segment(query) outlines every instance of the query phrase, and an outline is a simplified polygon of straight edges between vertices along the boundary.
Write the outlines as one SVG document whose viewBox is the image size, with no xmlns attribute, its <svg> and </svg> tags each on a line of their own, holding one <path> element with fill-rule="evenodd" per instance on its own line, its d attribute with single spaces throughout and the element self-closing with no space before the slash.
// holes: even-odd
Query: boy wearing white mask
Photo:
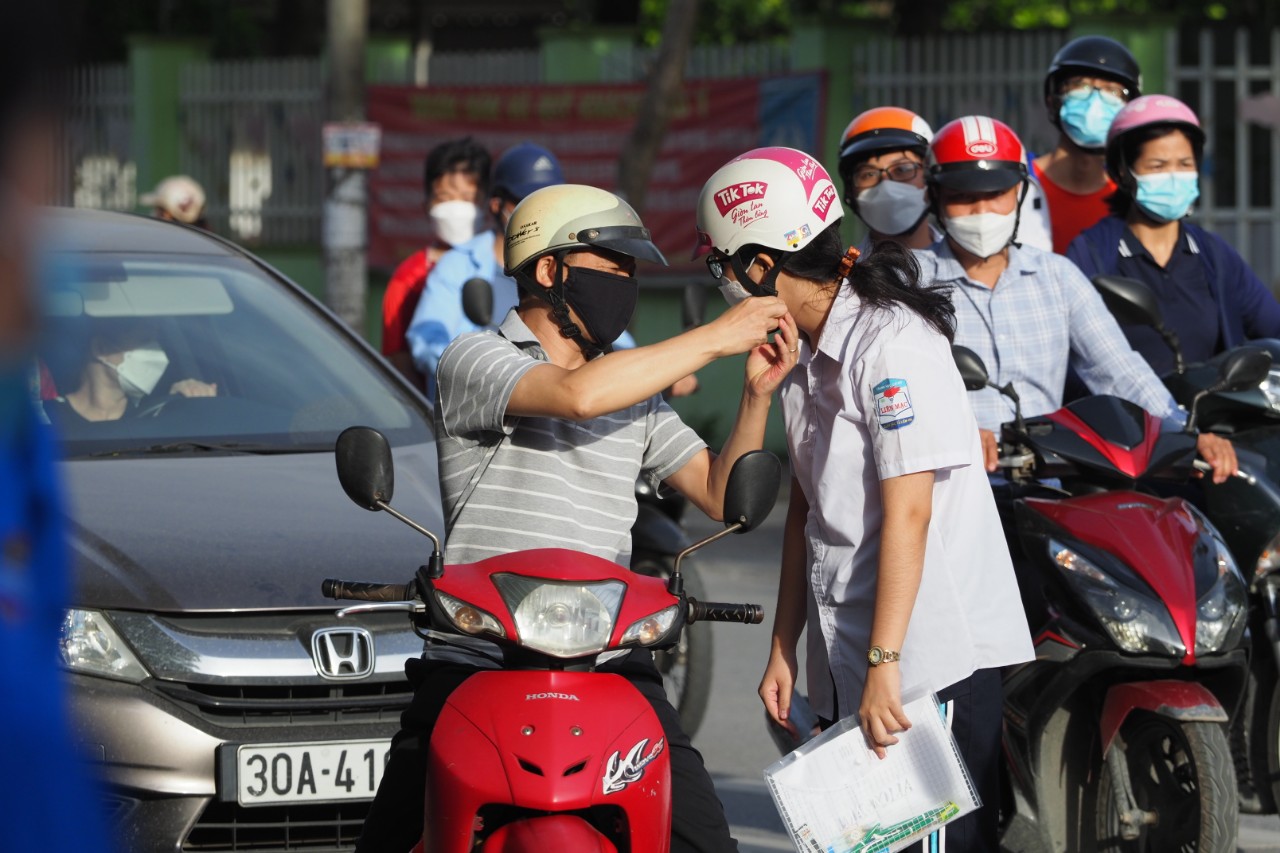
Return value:
<svg viewBox="0 0 1280 853">
<path fill-rule="evenodd" d="M 1020 206 L 1028 181 L 1025 148 L 1006 124 L 984 116 L 963 116 L 940 129 L 932 141 L 925 161 L 932 208 L 946 236 L 928 253 L 918 253 L 923 280 L 952 285 L 952 300 L 956 313 L 955 343 L 971 349 L 984 360 L 996 385 L 1012 384 L 1020 397 L 1022 414 L 1031 417 L 1060 409 L 1068 366 L 1074 369 L 1092 393 L 1114 395 L 1137 404 L 1173 428 L 1181 428 L 1185 418 L 1159 378 L 1131 346 L 1094 288 L 1075 265 L 1060 255 L 1016 243 Z M 988 471 L 997 469 L 996 431 L 1014 416 L 1013 403 L 992 387 L 969 395 L 980 430 Z M 1200 453 L 1214 468 L 1214 480 L 1220 482 L 1236 470 L 1236 458 L 1230 444 L 1217 436 L 1202 434 L 1197 442 Z"/>
<path fill-rule="evenodd" d="M 507 221 L 516 205 L 535 190 L 564 183 L 563 171 L 556 157 L 547 149 L 531 142 L 521 142 L 509 148 L 495 161 L 489 182 L 488 198 L 482 228 L 468 239 L 454 244 L 454 248 L 440 259 L 414 312 L 406 335 L 414 366 L 427 380 L 427 397 L 434 398 L 434 375 L 443 350 L 459 335 L 480 330 L 464 315 L 461 297 L 463 285 L 471 279 L 480 278 L 489 282 L 493 291 L 493 320 L 499 323 L 520 299 L 515 280 L 503 274 L 504 231 Z"/>
<path fill-rule="evenodd" d="M 845 129 L 841 145 L 839 167 L 844 200 L 871 232 L 859 250 L 867 252 L 878 242 L 891 240 L 911 249 L 926 249 L 943 236 L 929 221 L 925 192 L 924 157 L 933 132 L 924 119 L 907 109 L 887 106 L 870 109 L 856 116 Z"/>
<path fill-rule="evenodd" d="M 382 354 L 419 388 L 425 388 L 423 377 L 414 366 L 406 336 L 429 275 L 441 257 L 453 247 L 471 240 L 477 232 L 484 229 L 487 218 L 481 206 L 491 162 L 489 152 L 472 138 L 466 137 L 438 144 L 427 155 L 424 165 L 424 183 L 425 209 L 431 225 L 432 240 L 429 245 L 405 259 L 397 268 L 390 279 L 383 299 Z"/>
</svg>

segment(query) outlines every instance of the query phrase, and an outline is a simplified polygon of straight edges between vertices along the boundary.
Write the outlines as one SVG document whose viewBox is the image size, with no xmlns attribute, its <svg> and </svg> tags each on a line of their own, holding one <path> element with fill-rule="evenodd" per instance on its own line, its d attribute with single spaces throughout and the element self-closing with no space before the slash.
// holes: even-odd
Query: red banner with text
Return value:
<svg viewBox="0 0 1280 853">
<path fill-rule="evenodd" d="M 388 270 L 431 239 L 422 186 L 424 158 L 433 145 L 469 134 L 488 147 L 495 159 L 516 142 L 532 141 L 551 149 L 561 162 L 567 181 L 613 189 L 617 183 L 620 155 L 631 132 L 644 86 L 628 84 L 461 88 L 369 87 L 367 117 L 382 127 L 381 161 L 369 178 L 369 265 Z M 643 219 L 676 271 L 683 268 L 695 241 L 694 212 L 701 185 L 721 165 L 745 151 L 763 145 L 785 145 L 815 152 L 822 137 L 823 77 L 819 73 L 763 79 L 689 81 L 685 87 L 650 177 Z"/>
</svg>

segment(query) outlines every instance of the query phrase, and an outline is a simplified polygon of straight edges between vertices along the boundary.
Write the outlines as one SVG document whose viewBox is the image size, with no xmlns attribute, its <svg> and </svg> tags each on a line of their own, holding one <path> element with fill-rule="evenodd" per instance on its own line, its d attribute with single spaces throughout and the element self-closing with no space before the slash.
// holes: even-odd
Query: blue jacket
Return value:
<svg viewBox="0 0 1280 853">
<path fill-rule="evenodd" d="M 1200 249 L 1199 256 L 1204 264 L 1209 287 L 1218 308 L 1221 337 L 1224 349 L 1235 347 L 1250 339 L 1280 337 L 1280 303 L 1242 258 L 1226 241 L 1196 225 L 1184 221 L 1181 226 Z M 1083 232 L 1070 245 L 1067 255 L 1089 278 L 1104 274 L 1115 274 L 1119 257 L 1118 244 L 1126 229 L 1125 221 L 1110 215 Z"/>
</svg>

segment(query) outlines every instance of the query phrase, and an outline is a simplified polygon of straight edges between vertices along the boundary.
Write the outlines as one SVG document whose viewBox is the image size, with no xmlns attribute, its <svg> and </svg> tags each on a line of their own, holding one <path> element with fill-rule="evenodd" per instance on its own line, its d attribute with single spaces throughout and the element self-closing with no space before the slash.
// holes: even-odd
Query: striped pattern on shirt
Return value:
<svg viewBox="0 0 1280 853">
<path fill-rule="evenodd" d="M 461 336 L 446 349 L 439 362 L 437 416 L 441 489 L 447 523 L 447 560 L 451 563 L 472 562 L 501 553 L 533 548 L 558 547 L 587 552 L 628 566 L 631 552 L 630 530 L 636 518 L 635 481 L 642 474 L 657 483 L 677 471 L 706 446 L 658 395 L 614 413 L 582 422 L 542 417 L 507 418 L 505 413 L 514 388 L 525 373 L 548 359 L 532 334 L 513 310 L 502 325 L 502 336 L 487 332 Z"/>
</svg>

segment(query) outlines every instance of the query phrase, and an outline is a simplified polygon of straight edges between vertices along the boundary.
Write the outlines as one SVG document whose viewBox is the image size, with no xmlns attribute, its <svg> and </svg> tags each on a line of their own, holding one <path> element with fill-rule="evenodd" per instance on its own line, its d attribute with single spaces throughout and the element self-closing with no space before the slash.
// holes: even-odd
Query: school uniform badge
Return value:
<svg viewBox="0 0 1280 853">
<path fill-rule="evenodd" d="M 892 378 L 882 381 L 873 388 L 874 400 L 881 429 L 894 430 L 907 426 L 914 421 L 914 412 L 911 404 L 907 380 Z"/>
</svg>

